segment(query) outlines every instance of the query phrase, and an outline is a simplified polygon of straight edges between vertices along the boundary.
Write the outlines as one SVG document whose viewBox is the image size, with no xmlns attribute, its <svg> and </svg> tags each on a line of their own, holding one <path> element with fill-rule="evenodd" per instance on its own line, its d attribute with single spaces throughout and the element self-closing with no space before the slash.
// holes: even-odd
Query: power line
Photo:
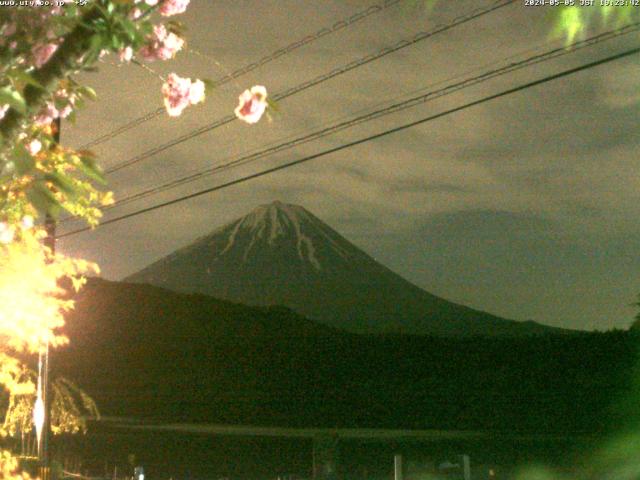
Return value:
<svg viewBox="0 0 640 480">
<path fill-rule="evenodd" d="M 499 92 L 465 104 L 397 127 L 314 154 L 274 167 L 187 195 L 183 196 L 104 221 L 98 227 L 110 224 L 188 200 L 229 187 L 282 170 L 362 144 L 419 125 L 423 124 L 466 109 L 564 77 L 624 58 L 640 52 L 640 47 L 630 50 L 573 68 Z M 91 227 L 84 227 L 61 235 L 57 238 L 62 238 L 86 231 L 91 230 Z"/>
<path fill-rule="evenodd" d="M 381 12 L 386 9 L 399 3 L 402 0 L 387 0 L 382 3 L 370 6 L 368 8 L 335 23 L 330 27 L 323 27 L 314 34 L 309 35 L 286 46 L 278 49 L 270 54 L 263 57 L 255 62 L 248 64 L 214 81 L 212 86 L 219 87 L 266 64 L 317 40 L 346 28 L 376 13 Z M 165 108 L 159 108 L 116 128 L 116 129 L 89 142 L 78 148 L 81 149 L 87 149 L 107 141 L 131 129 L 156 117 L 164 112 Z"/>
<path fill-rule="evenodd" d="M 432 30 L 420 32 L 409 39 L 404 39 L 390 47 L 386 47 L 374 53 L 353 61 L 343 66 L 279 93 L 273 96 L 274 101 L 280 101 L 324 82 L 405 48 L 416 44 L 438 34 L 443 33 L 456 27 L 514 3 L 517 0 L 499 0 L 487 7 L 477 8 L 466 14 L 458 16 L 450 23 L 437 26 Z M 179 144 L 232 122 L 236 120 L 236 115 L 228 115 L 210 124 L 201 127 L 165 143 L 117 164 L 105 170 L 107 175 L 129 167 Z"/>
<path fill-rule="evenodd" d="M 632 32 L 637 32 L 640 28 L 640 23 L 635 23 L 619 29 L 612 30 L 584 40 L 576 42 L 567 47 L 556 48 L 501 67 L 424 94 L 403 101 L 348 120 L 332 125 L 311 133 L 241 157 L 211 168 L 192 173 L 164 184 L 153 187 L 131 195 L 104 209 L 108 210 L 186 184 L 208 177 L 216 173 L 238 166 L 247 164 L 259 159 L 324 137 L 366 122 L 454 93 L 461 90 L 532 65 L 548 61 Z"/>
</svg>

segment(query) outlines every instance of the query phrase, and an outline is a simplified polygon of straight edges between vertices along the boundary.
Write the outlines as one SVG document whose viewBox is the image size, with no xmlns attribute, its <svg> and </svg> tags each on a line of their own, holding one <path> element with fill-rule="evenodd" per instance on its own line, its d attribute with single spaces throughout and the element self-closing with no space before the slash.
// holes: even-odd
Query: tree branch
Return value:
<svg viewBox="0 0 640 480">
<path fill-rule="evenodd" d="M 33 77 L 44 89 L 29 85 L 25 87 L 23 94 L 27 105 L 26 112 L 22 114 L 11 107 L 0 123 L 0 134 L 6 145 L 10 145 L 12 141 L 25 121 L 37 113 L 49 97 L 56 90 L 59 81 L 74 69 L 79 58 L 88 51 L 91 39 L 94 33 L 89 26 L 102 15 L 98 7 L 94 7 L 82 16 L 77 26 L 64 38 L 63 42 L 51 58 L 44 66 L 33 73 Z"/>
</svg>

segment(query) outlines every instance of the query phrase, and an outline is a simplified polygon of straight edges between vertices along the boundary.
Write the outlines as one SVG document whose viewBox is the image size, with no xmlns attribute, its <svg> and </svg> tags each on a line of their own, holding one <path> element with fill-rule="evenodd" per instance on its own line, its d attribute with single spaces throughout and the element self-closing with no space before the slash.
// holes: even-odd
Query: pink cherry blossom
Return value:
<svg viewBox="0 0 640 480">
<path fill-rule="evenodd" d="M 157 5 L 158 1 L 159 0 L 145 0 L 145 3 L 150 6 L 154 6 Z"/>
<path fill-rule="evenodd" d="M 49 125 L 54 120 L 59 117 L 59 113 L 52 102 L 47 102 L 45 105 L 34 119 L 34 122 L 36 126 L 40 127 Z"/>
<path fill-rule="evenodd" d="M 55 92 L 54 96 L 56 100 L 66 100 L 67 103 L 62 109 L 58 110 L 58 116 L 63 119 L 69 116 L 73 110 L 73 108 L 75 105 L 76 97 L 74 94 L 70 94 L 66 89 L 60 89 Z"/>
<path fill-rule="evenodd" d="M 58 110 L 58 116 L 63 119 L 66 118 L 72 113 L 73 109 L 73 105 L 67 104 L 62 110 Z"/>
<path fill-rule="evenodd" d="M 142 10 L 136 7 L 130 11 L 128 15 L 131 20 L 135 20 L 139 19 L 142 15 Z"/>
<path fill-rule="evenodd" d="M 205 97 L 205 84 L 200 80 L 195 80 L 191 85 L 189 93 L 189 100 L 190 104 L 194 105 L 204 101 Z"/>
<path fill-rule="evenodd" d="M 132 47 L 128 46 L 119 51 L 119 58 L 121 62 L 130 62 L 133 56 L 133 51 Z"/>
<path fill-rule="evenodd" d="M 32 53 L 34 57 L 34 64 L 36 68 L 41 68 L 45 64 L 46 64 L 57 49 L 58 45 L 54 43 L 43 44 L 37 45 L 32 48 Z"/>
<path fill-rule="evenodd" d="M 160 60 L 166 60 L 174 58 L 177 52 L 180 51 L 183 45 L 184 41 L 176 35 L 174 33 L 170 32 L 158 47 L 155 51 L 156 58 Z"/>
<path fill-rule="evenodd" d="M 42 143 L 37 139 L 34 139 L 26 145 L 26 148 L 29 153 L 34 156 L 40 151 L 42 147 Z"/>
<path fill-rule="evenodd" d="M 164 0 L 159 10 L 161 15 L 166 16 L 170 16 L 183 13 L 185 12 L 191 0 Z"/>
<path fill-rule="evenodd" d="M 186 107 L 189 106 L 189 95 L 191 83 L 191 80 L 187 78 L 182 78 L 173 73 L 168 76 L 167 82 L 162 86 L 162 93 L 164 97 L 164 103 L 167 111 L 170 116 L 179 116 Z"/>
<path fill-rule="evenodd" d="M 173 58 L 176 54 L 183 46 L 184 40 L 179 37 L 172 32 L 167 32 L 165 25 L 157 25 L 153 27 L 153 34 L 149 37 L 150 43 L 143 47 L 140 52 L 143 58 L 148 61 L 159 60 L 167 60 Z"/>
<path fill-rule="evenodd" d="M 176 73 L 171 73 L 168 77 L 162 88 L 162 93 L 164 97 L 164 104 L 168 114 L 171 116 L 179 116 L 186 107 L 204 101 L 204 83 L 199 80 L 192 81 L 191 79 L 179 77 Z"/>
<path fill-rule="evenodd" d="M 57 118 L 67 118 L 72 112 L 77 98 L 74 94 L 70 95 L 65 89 L 61 89 L 54 93 L 54 98 L 58 100 L 63 99 L 67 99 L 67 104 L 62 109 L 58 110 L 52 101 L 47 102 L 34 119 L 34 122 L 36 126 L 40 127 L 49 125 L 51 122 Z"/>
<path fill-rule="evenodd" d="M 265 86 L 254 86 L 249 90 L 245 90 L 239 97 L 239 105 L 234 111 L 236 116 L 241 120 L 249 124 L 254 124 L 258 122 L 265 111 L 267 106 L 267 92 Z"/>
</svg>

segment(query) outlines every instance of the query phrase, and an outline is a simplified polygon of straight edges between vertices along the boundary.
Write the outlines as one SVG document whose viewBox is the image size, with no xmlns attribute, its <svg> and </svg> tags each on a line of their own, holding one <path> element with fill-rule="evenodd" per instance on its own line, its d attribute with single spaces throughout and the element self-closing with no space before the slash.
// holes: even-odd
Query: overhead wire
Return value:
<svg viewBox="0 0 640 480">
<path fill-rule="evenodd" d="M 428 102 L 509 73 L 534 65 L 574 53 L 582 49 L 640 30 L 640 23 L 634 23 L 618 29 L 608 31 L 587 39 L 576 42 L 566 47 L 555 48 L 519 61 L 511 63 L 450 85 L 440 89 L 431 91 L 379 109 L 336 123 L 313 132 L 240 157 L 216 166 L 195 172 L 163 184 L 152 187 L 125 197 L 103 210 L 105 211 L 202 179 L 231 168 L 247 164 L 270 155 L 331 135 L 354 126 Z"/>
<path fill-rule="evenodd" d="M 273 167 L 252 174 L 167 201 L 116 217 L 106 220 L 97 226 L 100 227 L 189 200 L 203 195 L 217 191 L 280 171 L 374 140 L 462 111 L 466 109 L 492 101 L 555 80 L 636 54 L 640 52 L 640 46 L 632 49 L 550 75 L 481 98 L 427 117 L 400 125 L 366 137 L 295 160 Z M 83 227 L 57 236 L 63 238 L 90 230 L 93 227 Z"/>
<path fill-rule="evenodd" d="M 403 0 L 386 0 L 386 1 L 373 5 L 344 19 L 338 21 L 329 27 L 323 27 L 314 34 L 311 34 L 280 48 L 252 63 L 243 66 L 212 82 L 212 87 L 219 87 L 270 62 L 290 53 L 321 38 L 339 31 L 401 2 Z M 87 149 L 106 142 L 127 131 L 155 118 L 166 110 L 161 107 L 145 114 L 111 131 L 84 144 L 79 147 L 80 150 Z"/>
<path fill-rule="evenodd" d="M 518 0 L 497 0 L 488 6 L 476 8 L 465 14 L 457 16 L 449 23 L 437 26 L 430 30 L 420 32 L 409 39 L 401 40 L 394 45 L 386 47 L 378 51 L 353 61 L 341 67 L 335 68 L 329 72 L 273 95 L 273 101 L 278 102 L 355 69 L 444 32 L 493 12 L 516 2 Z M 111 174 L 139 163 L 170 148 L 237 120 L 236 115 L 228 115 L 211 123 L 195 129 L 163 144 L 150 149 L 129 159 L 125 160 L 105 169 L 105 174 Z"/>
</svg>

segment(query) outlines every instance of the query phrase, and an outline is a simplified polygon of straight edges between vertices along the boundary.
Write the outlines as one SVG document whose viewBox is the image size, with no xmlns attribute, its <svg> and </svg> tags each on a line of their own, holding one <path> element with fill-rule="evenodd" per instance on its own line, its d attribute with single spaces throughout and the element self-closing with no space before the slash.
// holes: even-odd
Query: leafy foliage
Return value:
<svg viewBox="0 0 640 480">
<path fill-rule="evenodd" d="M 54 347 L 68 343 L 68 338 L 59 331 L 64 324 L 63 313 L 72 308 L 73 303 L 60 296 L 63 292 L 57 282 L 64 277 L 72 277 L 78 289 L 82 282 L 81 275 L 88 271 L 98 271 L 97 266 L 86 261 L 68 258 L 61 255 L 51 256 L 49 249 L 42 244 L 41 240 L 46 234 L 43 229 L 29 230 L 24 229 L 19 231 L 19 240 L 5 245 L 0 244 L 0 323 L 0 336 L 6 345 L 18 351 L 38 352 L 46 343 Z"/>
<path fill-rule="evenodd" d="M 57 146 L 51 122 L 57 118 L 67 118 L 73 122 L 75 113 L 86 101 L 97 98 L 94 90 L 75 81 L 72 75 L 94 69 L 101 56 L 111 52 L 120 53 L 126 49 L 139 50 L 147 41 L 152 29 L 151 14 L 155 7 L 132 1 L 97 0 L 84 7 L 69 2 L 63 7 L 18 7 L 4 10 L 0 16 L 0 31 L 4 37 L 0 44 L 0 166 L 0 220 L 15 222 L 15 216 L 51 214 L 57 217 L 62 209 L 87 220 L 94 226 L 100 215 L 99 207 L 109 203 L 110 195 L 97 189 L 96 184 L 104 184 L 104 179 L 91 152 L 78 152 Z M 29 146 L 37 141 L 40 146 L 35 153 Z"/>
<path fill-rule="evenodd" d="M 100 417 L 99 411 L 94 400 L 74 383 L 62 376 L 52 382 L 51 389 L 52 393 L 51 416 L 51 430 L 53 434 L 72 433 L 87 433 L 87 419 L 96 419 Z M 33 405 L 35 401 L 35 388 L 32 391 L 20 394 L 9 392 L 6 399 L 6 407 L 1 434 L 10 436 L 23 435 L 31 435 L 33 428 Z M 37 373 L 23 366 L 22 375 L 22 382 L 35 384 Z"/>
<path fill-rule="evenodd" d="M 35 397 L 34 373 L 8 353 L 10 349 L 20 352 L 33 353 L 68 343 L 68 338 L 62 331 L 65 313 L 73 308 L 73 301 L 66 298 L 60 281 L 67 278 L 76 291 L 84 284 L 83 273 L 98 272 L 98 266 L 89 262 L 53 253 L 42 241 L 50 234 L 38 221 L 46 217 L 56 220 L 63 211 L 96 225 L 101 215 L 100 208 L 113 202 L 112 194 L 104 189 L 105 180 L 92 152 L 69 149 L 59 145 L 57 139 L 60 119 L 75 120 L 76 110 L 97 96 L 91 87 L 80 84 L 73 78 L 78 72 L 94 70 L 101 57 L 109 53 L 118 53 L 122 61 L 130 61 L 135 50 L 157 55 L 157 49 L 162 47 L 163 59 L 172 57 L 184 40 L 175 41 L 173 50 L 163 43 L 150 45 L 154 9 L 164 16 L 182 13 L 188 4 L 189 0 L 163 0 L 159 2 L 127 0 L 97 0 L 89 2 L 27 2 L 23 5 L 0 9 L 0 338 L 3 348 L 0 354 L 0 383 L 6 390 L 6 409 L 2 432 L 5 436 L 32 431 L 32 414 Z M 52 385 L 52 432 L 57 433 L 74 433 L 86 430 L 86 418 L 99 416 L 95 402 L 72 382 L 60 377 Z M 4 453 L 0 460 L 3 478 L 12 478 L 16 469 L 14 459 Z M 173 33 L 180 30 L 179 22 L 169 22 L 168 27 Z"/>
<path fill-rule="evenodd" d="M 7 451 L 0 451 L 0 477 L 4 480 L 31 480 L 32 477 L 27 473 L 18 471 L 18 460 L 11 452 Z"/>
<path fill-rule="evenodd" d="M 572 43 L 576 37 L 585 35 L 589 27 L 600 24 L 607 25 L 613 25 L 616 29 L 640 19 L 640 9 L 630 4 L 617 6 L 610 5 L 606 6 L 602 5 L 587 7 L 575 5 L 563 5 L 554 11 L 554 15 L 557 15 L 554 28 L 552 31 L 552 36 L 558 38 L 565 37 L 567 45 Z"/>
</svg>

